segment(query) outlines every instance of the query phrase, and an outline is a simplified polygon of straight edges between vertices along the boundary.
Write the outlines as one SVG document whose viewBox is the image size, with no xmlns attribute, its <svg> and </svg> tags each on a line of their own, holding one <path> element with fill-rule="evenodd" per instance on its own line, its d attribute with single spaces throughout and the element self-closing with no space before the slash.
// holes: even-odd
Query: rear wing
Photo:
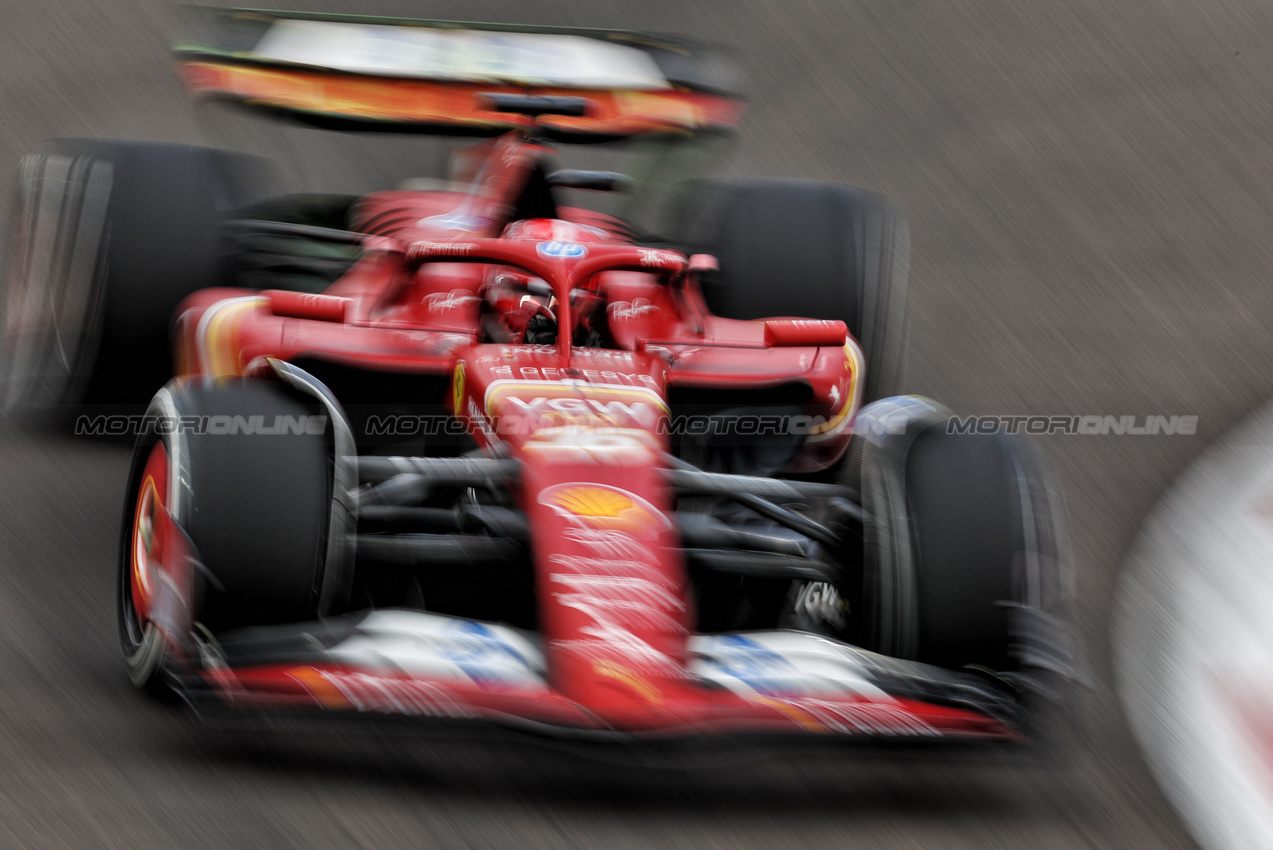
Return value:
<svg viewBox="0 0 1273 850">
<path fill-rule="evenodd" d="M 604 138 L 720 130 L 737 127 L 743 111 L 740 81 L 732 63 L 719 51 L 674 37 L 621 31 L 194 7 L 187 10 L 187 33 L 173 49 L 179 75 L 191 96 L 230 99 L 250 108 L 289 115 L 311 123 L 345 129 L 494 133 L 528 124 L 528 117 L 495 111 L 476 94 L 487 92 L 583 97 L 589 102 L 586 116 L 543 115 L 536 120 L 540 129 L 562 137 Z"/>
</svg>

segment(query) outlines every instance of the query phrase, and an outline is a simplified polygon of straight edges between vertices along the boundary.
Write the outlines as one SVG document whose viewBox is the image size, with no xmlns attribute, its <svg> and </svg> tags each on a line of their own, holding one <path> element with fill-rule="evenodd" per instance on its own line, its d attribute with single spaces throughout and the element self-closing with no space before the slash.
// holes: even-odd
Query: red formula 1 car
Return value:
<svg viewBox="0 0 1273 850">
<path fill-rule="evenodd" d="M 900 357 L 907 229 L 887 200 L 863 191 L 807 182 L 731 180 L 690 183 L 658 241 L 636 238 L 632 221 L 564 204 L 564 192 L 628 189 L 629 179 L 613 172 L 553 170 L 553 139 L 691 139 L 736 123 L 741 109 L 719 57 L 696 46 L 656 36 L 215 11 L 177 60 L 190 89 L 323 124 L 500 133 L 458 152 L 450 181 L 344 198 L 261 195 L 258 162 L 218 151 L 118 142 L 61 141 L 24 161 L 22 206 L 7 304 L 8 402 L 21 407 L 43 392 L 66 401 L 106 400 L 153 364 L 154 315 L 185 295 L 175 313 L 175 375 L 144 415 L 130 479 L 118 570 L 120 636 L 132 680 L 144 690 L 174 689 L 194 705 L 465 719 L 558 732 L 663 737 L 774 733 L 1007 741 L 1025 739 L 1072 666 L 1048 486 L 1034 454 L 1005 434 L 974 433 L 928 399 L 888 396 Z"/>
</svg>

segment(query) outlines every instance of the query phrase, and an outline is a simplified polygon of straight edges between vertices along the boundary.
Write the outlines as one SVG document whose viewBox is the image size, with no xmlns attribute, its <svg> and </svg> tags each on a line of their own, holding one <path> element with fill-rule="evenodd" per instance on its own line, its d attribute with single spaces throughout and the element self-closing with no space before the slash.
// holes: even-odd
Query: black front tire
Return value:
<svg viewBox="0 0 1273 850">
<path fill-rule="evenodd" d="M 348 579 L 342 571 L 328 570 L 334 548 L 344 542 L 330 540 L 333 511 L 333 429 L 315 400 L 277 383 L 251 379 L 217 380 L 174 380 L 157 395 L 148 412 L 166 421 L 202 423 L 141 436 L 135 452 L 120 545 L 118 599 L 121 644 L 135 685 L 152 693 L 163 674 L 164 653 L 151 645 L 155 639 L 132 602 L 130 578 L 136 541 L 134 532 L 144 469 L 158 443 L 173 462 L 164 502 L 182 528 L 196 564 L 189 593 L 194 619 L 213 633 L 238 627 L 310 620 L 333 609 L 332 600 L 348 600 L 348 589 L 333 586 Z M 282 422 L 286 433 L 262 433 Z"/>
<path fill-rule="evenodd" d="M 935 409 L 894 435 L 856 437 L 849 468 L 856 477 L 868 519 L 864 529 L 861 641 L 882 653 L 954 669 L 970 668 L 999 673 L 1019 671 L 1054 653 L 1048 664 L 1060 668 L 1070 665 L 1068 631 L 1039 636 L 1045 645 L 1033 647 L 1025 623 L 1064 623 L 1068 592 L 1059 550 L 1058 524 L 1050 480 L 1037 453 L 1025 441 L 1005 433 L 960 433 L 949 416 Z M 878 424 L 868 409 L 863 427 Z"/>
</svg>

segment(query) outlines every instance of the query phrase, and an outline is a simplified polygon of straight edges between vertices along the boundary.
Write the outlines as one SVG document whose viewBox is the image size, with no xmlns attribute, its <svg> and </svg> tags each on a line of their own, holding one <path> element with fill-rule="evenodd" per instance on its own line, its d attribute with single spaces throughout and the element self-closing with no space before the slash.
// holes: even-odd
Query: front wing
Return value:
<svg viewBox="0 0 1273 850">
<path fill-rule="evenodd" d="M 1020 707 L 1002 689 L 979 677 L 885 657 L 803 631 L 772 631 L 692 636 L 683 684 L 675 689 L 651 686 L 641 674 L 640 660 L 596 668 L 625 709 L 603 717 L 563 696 L 548 673 L 538 635 L 508 627 L 403 609 L 381 609 L 313 623 L 245 629 L 200 646 L 199 672 L 173 675 L 178 689 L 197 708 L 270 709 L 478 721 L 558 733 L 609 733 L 638 738 L 801 733 L 877 738 L 1010 741 L 1020 739 Z"/>
</svg>

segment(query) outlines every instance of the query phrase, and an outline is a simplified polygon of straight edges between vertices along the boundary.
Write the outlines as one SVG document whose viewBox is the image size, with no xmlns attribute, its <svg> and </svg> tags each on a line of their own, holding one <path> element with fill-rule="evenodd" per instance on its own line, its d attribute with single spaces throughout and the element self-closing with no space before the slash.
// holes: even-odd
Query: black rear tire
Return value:
<svg viewBox="0 0 1273 850">
<path fill-rule="evenodd" d="M 866 402 L 896 393 L 904 367 L 905 297 L 909 259 L 909 229 L 903 216 L 888 198 L 864 190 L 808 180 L 724 179 L 693 183 L 673 212 L 672 231 L 691 248 L 716 255 L 720 264 L 720 283 L 704 288 L 709 307 L 720 316 L 743 319 L 785 316 L 843 320 L 863 350 L 866 366 L 862 401 Z"/>
<path fill-rule="evenodd" d="M 71 139 L 52 141 L 22 160 L 5 298 L 4 344 L 0 346 L 0 364 L 6 377 L 5 408 L 19 411 L 51 404 L 141 404 L 171 375 L 170 318 L 179 301 L 191 292 L 220 283 L 224 272 L 224 238 L 218 226 L 226 214 L 273 192 L 273 173 L 264 160 L 206 148 L 149 142 Z"/>
</svg>

